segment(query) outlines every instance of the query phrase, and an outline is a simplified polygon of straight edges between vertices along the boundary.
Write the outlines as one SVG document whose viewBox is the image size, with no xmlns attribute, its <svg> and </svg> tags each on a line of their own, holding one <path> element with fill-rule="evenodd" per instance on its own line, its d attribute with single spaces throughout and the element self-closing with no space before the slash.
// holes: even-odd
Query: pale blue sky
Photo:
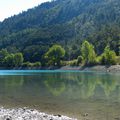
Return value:
<svg viewBox="0 0 120 120">
<path fill-rule="evenodd" d="M 29 9 L 27 8 L 31 8 L 38 5 L 39 4 L 43 2 L 50 1 L 48 0 L 0 0 L 0 21 L 2 21 L 6 18 L 19 13 L 23 11 Z"/>
</svg>

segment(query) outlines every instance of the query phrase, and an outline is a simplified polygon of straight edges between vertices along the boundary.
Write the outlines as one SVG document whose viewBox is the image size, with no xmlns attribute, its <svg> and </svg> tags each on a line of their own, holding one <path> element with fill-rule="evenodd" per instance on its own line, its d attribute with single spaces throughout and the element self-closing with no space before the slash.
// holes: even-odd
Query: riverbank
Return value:
<svg viewBox="0 0 120 120">
<path fill-rule="evenodd" d="M 66 116 L 58 115 L 49 115 L 45 113 L 42 113 L 36 110 L 32 109 L 23 108 L 13 109 L 6 109 L 2 107 L 0 109 L 0 120 L 78 120 L 76 119 L 70 118 Z"/>
<path fill-rule="evenodd" d="M 77 67 L 69 66 L 65 66 L 60 68 L 60 70 L 76 70 L 87 71 L 91 71 L 104 72 L 120 72 L 120 65 L 104 66 L 106 65 L 97 65 L 95 66 L 75 66 Z"/>
<path fill-rule="evenodd" d="M 105 72 L 120 72 L 120 65 L 113 65 L 109 66 L 107 65 L 102 65 L 88 66 L 71 66 L 67 65 L 69 66 L 56 67 L 50 66 L 52 67 L 43 67 L 39 68 L 33 67 L 24 68 L 20 67 L 14 68 L 0 68 L 0 70 L 73 70 L 86 71 L 90 71 Z"/>
</svg>

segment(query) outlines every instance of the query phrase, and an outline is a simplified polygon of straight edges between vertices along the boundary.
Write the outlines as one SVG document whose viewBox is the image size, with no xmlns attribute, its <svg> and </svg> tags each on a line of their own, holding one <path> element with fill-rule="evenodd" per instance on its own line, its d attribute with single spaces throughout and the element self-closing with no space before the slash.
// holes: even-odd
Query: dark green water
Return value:
<svg viewBox="0 0 120 120">
<path fill-rule="evenodd" d="M 51 113 L 56 114 L 60 114 L 67 115 L 71 117 L 82 118 L 82 120 L 112 120 L 119 119 L 120 117 L 120 75 L 118 74 L 97 73 L 93 72 L 88 72 L 68 71 L 0 71 L 0 105 L 6 107 L 24 107 L 24 106 L 37 109 L 43 112 Z M 83 114 L 88 113 L 88 116 Z"/>
</svg>

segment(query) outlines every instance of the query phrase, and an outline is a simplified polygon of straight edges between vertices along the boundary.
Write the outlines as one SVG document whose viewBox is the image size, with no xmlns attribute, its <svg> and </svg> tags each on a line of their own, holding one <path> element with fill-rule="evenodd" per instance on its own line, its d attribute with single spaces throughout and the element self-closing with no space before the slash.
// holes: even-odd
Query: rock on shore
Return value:
<svg viewBox="0 0 120 120">
<path fill-rule="evenodd" d="M 70 118 L 65 116 L 59 115 L 50 115 L 43 113 L 39 112 L 36 110 L 24 108 L 10 109 L 0 108 L 0 120 L 78 120 L 76 119 Z"/>
</svg>

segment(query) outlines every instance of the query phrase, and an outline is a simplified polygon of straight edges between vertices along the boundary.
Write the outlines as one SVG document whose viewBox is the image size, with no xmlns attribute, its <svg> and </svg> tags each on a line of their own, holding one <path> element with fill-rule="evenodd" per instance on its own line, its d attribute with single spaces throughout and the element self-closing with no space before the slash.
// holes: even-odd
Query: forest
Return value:
<svg viewBox="0 0 120 120">
<path fill-rule="evenodd" d="M 69 64 L 78 65 L 85 65 L 108 64 L 120 64 L 120 21 L 119 23 L 120 17 L 120 0 L 54 0 L 56 1 L 46 2 L 41 4 L 36 7 L 20 13 L 20 14 L 12 16 L 6 19 L 0 23 L 0 66 L 4 67 L 33 66 L 40 66 L 38 67 L 45 66 L 60 66 Z M 55 57 L 50 55 L 57 51 Z M 88 51 L 85 51 L 86 47 Z"/>
<path fill-rule="evenodd" d="M 32 63 L 28 61 L 26 62 L 25 63 L 23 54 L 19 52 L 20 53 L 9 53 L 6 49 L 2 49 L 0 52 L 0 66 L 6 68 L 20 68 L 18 67 L 27 68 L 33 68 L 49 67 L 51 66 L 56 67 L 54 66 L 58 67 L 56 68 L 69 65 L 72 66 L 85 66 L 102 65 L 113 65 L 120 64 L 120 56 L 117 56 L 117 55 L 114 50 L 111 50 L 109 45 L 108 45 L 104 48 L 104 52 L 100 55 L 97 55 L 96 51 L 95 50 L 93 45 L 87 41 L 85 40 L 82 44 L 79 51 L 80 51 L 80 55 L 76 58 L 78 59 L 69 60 L 65 60 L 65 56 L 66 52 L 64 48 L 60 45 L 54 45 L 44 54 L 42 58 L 43 59 L 40 63 L 40 61 L 37 61 L 33 63 Z"/>
</svg>

